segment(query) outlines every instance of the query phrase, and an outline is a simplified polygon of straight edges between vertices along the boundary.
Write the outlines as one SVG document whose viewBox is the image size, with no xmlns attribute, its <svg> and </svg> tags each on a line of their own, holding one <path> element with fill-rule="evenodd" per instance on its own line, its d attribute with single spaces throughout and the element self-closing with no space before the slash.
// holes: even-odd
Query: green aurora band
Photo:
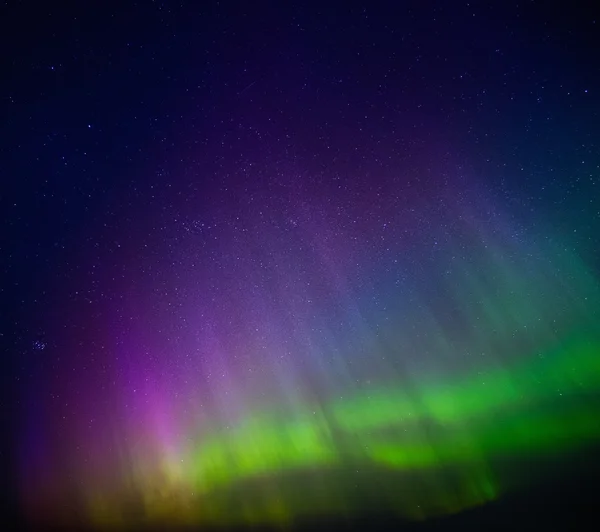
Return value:
<svg viewBox="0 0 600 532">
<path fill-rule="evenodd" d="M 408 498 L 405 490 L 400 492 L 394 483 L 379 482 L 377 497 L 400 515 L 414 519 L 450 513 L 495 499 L 503 490 L 502 474 L 494 470 L 493 461 L 504 456 L 522 458 L 568 451 L 600 438 L 600 422 L 595 394 L 600 387 L 600 341 L 582 333 L 512 369 L 466 375 L 452 383 L 431 383 L 410 395 L 398 387 L 382 387 L 300 411 L 291 417 L 272 412 L 251 416 L 229 431 L 214 434 L 162 464 L 161 471 L 139 472 L 135 482 L 140 490 L 144 520 L 222 524 L 265 522 L 285 524 L 301 513 L 353 512 L 342 487 L 348 478 L 336 478 L 336 472 L 352 463 L 356 474 L 368 467 L 381 476 L 387 472 L 421 475 L 421 486 Z M 311 489 L 258 489 L 256 500 L 242 502 L 233 489 L 236 484 L 294 472 L 312 470 Z M 122 493 L 97 494 L 89 501 L 94 522 L 108 526 L 129 525 L 129 515 L 121 511 Z M 445 483 L 434 478 L 443 469 L 451 472 Z M 328 470 L 332 473 L 330 481 L 315 477 Z M 291 479 L 288 483 L 305 482 Z"/>
</svg>

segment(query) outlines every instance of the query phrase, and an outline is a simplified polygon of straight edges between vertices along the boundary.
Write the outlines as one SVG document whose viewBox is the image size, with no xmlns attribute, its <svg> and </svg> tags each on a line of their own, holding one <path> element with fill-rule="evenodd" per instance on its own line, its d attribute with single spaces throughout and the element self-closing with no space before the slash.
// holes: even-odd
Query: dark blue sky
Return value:
<svg viewBox="0 0 600 532">
<path fill-rule="evenodd" d="M 567 241 L 598 277 L 600 212 L 600 79 L 596 14 L 582 2 L 439 2 L 374 3 L 325 6 L 188 2 L 59 2 L 48 5 L 32 2 L 4 2 L 0 8 L 0 268 L 3 402 L 11 405 L 2 451 L 7 458 L 20 443 L 20 423 L 29 402 L 43 400 L 31 389 L 65 385 L 67 366 L 82 364 L 77 345 L 93 350 L 109 328 L 143 290 L 173 290 L 192 265 L 211 257 L 212 264 L 200 266 L 207 300 L 236 284 L 223 264 L 237 253 L 237 230 L 254 235 L 270 259 L 287 248 L 278 228 L 304 223 L 327 260 L 362 264 L 390 259 L 395 250 L 381 243 L 381 228 L 399 221 L 421 246 L 425 234 L 434 241 L 454 228 L 443 224 L 435 202 L 449 190 L 452 206 L 492 217 L 486 205 L 494 205 L 515 223 L 510 237 L 519 246 L 536 239 Z M 410 249 L 403 271 L 419 283 L 418 265 L 427 253 L 394 228 L 390 239 Z M 110 353 L 91 360 L 93 369 L 112 365 Z M 400 274 L 386 269 L 376 285 Z M 181 306 L 196 300 L 183 294 Z M 337 223 L 326 222 L 343 210 Z M 208 277 L 218 270 L 216 286 Z M 132 265 L 144 263 L 141 275 Z M 169 296 L 156 299 L 170 305 Z"/>
</svg>

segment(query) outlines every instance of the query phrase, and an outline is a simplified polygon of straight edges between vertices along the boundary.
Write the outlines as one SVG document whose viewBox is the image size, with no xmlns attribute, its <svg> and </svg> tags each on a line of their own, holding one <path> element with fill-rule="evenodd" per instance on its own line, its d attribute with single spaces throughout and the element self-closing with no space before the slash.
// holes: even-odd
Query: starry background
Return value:
<svg viewBox="0 0 600 532">
<path fill-rule="evenodd" d="M 392 470 L 399 474 L 377 497 L 404 517 L 418 519 L 457 511 L 499 498 L 522 481 L 494 465 L 498 455 L 514 459 L 551 448 L 553 460 L 600 435 L 594 399 L 600 386 L 598 311 L 600 299 L 600 199 L 598 26 L 594 14 L 573 2 L 551 6 L 533 2 L 416 2 L 318 7 L 157 2 L 39 5 L 9 1 L 0 8 L 2 49 L 0 170 L 2 185 L 2 386 L 7 412 L 2 451 L 8 465 L 3 497 L 20 512 L 56 522 L 151 523 L 176 516 L 184 522 L 284 522 L 317 506 L 322 513 L 342 514 Z M 287 495 L 281 476 L 308 469 L 307 489 Z M 425 486 L 395 499 L 399 486 L 416 485 Z M 452 468 L 452 480 L 440 480 L 439 469 Z M 504 432 L 489 424 L 500 416 Z"/>
</svg>

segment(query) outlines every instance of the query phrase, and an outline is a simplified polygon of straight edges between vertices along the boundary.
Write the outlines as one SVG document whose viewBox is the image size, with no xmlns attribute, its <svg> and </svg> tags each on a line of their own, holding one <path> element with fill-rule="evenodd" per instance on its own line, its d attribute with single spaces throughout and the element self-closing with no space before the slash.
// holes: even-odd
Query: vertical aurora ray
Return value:
<svg viewBox="0 0 600 532">
<path fill-rule="evenodd" d="M 287 523 L 309 515 L 352 515 L 369 507 L 416 520 L 455 512 L 493 500 L 531 480 L 519 476 L 518 464 L 533 457 L 553 462 L 600 441 L 597 411 L 600 392 L 600 333 L 597 326 L 600 291 L 597 276 L 574 246 L 553 237 L 552 232 L 527 231 L 492 200 L 466 201 L 463 196 L 441 191 L 438 196 L 388 215 L 384 227 L 368 220 L 354 224 L 363 206 L 341 208 L 327 199 L 302 198 L 265 204 L 256 224 L 234 220 L 235 233 L 224 229 L 218 238 L 193 234 L 177 235 L 166 250 L 152 249 L 124 261 L 137 275 L 97 319 L 70 309 L 66 317 L 93 331 L 90 338 L 63 340 L 67 361 L 46 388 L 60 391 L 61 402 L 46 412 L 30 400 L 22 461 L 22 484 L 28 506 L 49 519 L 91 523 L 111 529 L 158 523 L 204 524 Z M 77 355 L 87 348 L 97 359 L 96 365 Z M 371 208 L 394 210 L 383 198 Z"/>
</svg>

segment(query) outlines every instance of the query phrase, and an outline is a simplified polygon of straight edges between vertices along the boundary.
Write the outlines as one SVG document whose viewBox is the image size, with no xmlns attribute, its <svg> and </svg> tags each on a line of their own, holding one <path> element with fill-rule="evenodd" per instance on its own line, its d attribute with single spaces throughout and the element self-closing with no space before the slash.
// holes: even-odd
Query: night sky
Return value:
<svg viewBox="0 0 600 532">
<path fill-rule="evenodd" d="M 145 2 L 5 2 L 0 8 L 0 141 L 2 403 L 8 405 L 1 451 L 7 465 L 3 496 L 28 522 L 129 528 L 163 523 L 205 525 L 289 524 L 305 518 L 350 518 L 368 510 L 418 521 L 492 504 L 548 477 L 550 470 L 600 440 L 600 97 L 599 26 L 593 13 L 576 2 L 454 2 L 334 3 L 324 6 L 151 1 Z"/>
</svg>

